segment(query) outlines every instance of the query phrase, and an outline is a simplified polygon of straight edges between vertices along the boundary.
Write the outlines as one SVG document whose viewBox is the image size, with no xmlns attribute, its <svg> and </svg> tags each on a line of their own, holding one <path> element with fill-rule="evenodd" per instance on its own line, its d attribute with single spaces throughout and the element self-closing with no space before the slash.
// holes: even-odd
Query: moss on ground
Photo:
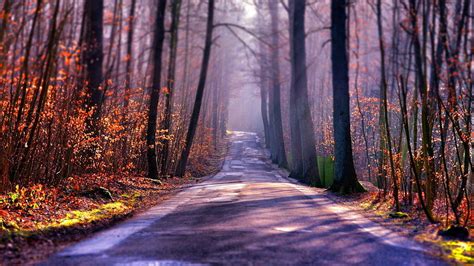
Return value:
<svg viewBox="0 0 474 266">
<path fill-rule="evenodd" d="M 474 242 L 468 241 L 470 242 L 458 241 L 443 241 L 440 243 L 443 248 L 448 253 L 448 257 L 462 263 L 469 264 L 474 264 L 474 255 L 473 244 Z"/>
<path fill-rule="evenodd" d="M 48 225 L 42 229 L 48 229 L 53 228 L 74 226 L 78 224 L 82 224 L 91 223 L 100 220 L 108 218 L 125 213 L 131 209 L 121 201 L 117 201 L 110 203 L 104 204 L 95 209 L 82 211 L 80 210 L 71 211 L 70 213 L 66 214 L 66 217 L 60 220 Z"/>
</svg>

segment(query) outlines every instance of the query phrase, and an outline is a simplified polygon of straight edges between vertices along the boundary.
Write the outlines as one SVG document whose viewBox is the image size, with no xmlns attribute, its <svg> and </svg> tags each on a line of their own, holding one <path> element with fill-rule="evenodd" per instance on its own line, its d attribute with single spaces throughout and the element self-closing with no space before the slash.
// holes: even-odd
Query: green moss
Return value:
<svg viewBox="0 0 474 266">
<path fill-rule="evenodd" d="M 401 212 L 390 212 L 389 215 L 389 217 L 396 219 L 407 218 L 409 218 L 409 215 L 407 213 Z"/>
<path fill-rule="evenodd" d="M 132 206 L 136 203 L 137 200 L 143 197 L 139 192 L 136 191 L 132 193 L 134 194 L 127 194 L 129 193 L 123 194 L 122 193 L 121 197 L 125 202 L 126 200 L 127 205 Z"/>
<path fill-rule="evenodd" d="M 473 242 L 453 241 L 447 241 L 440 243 L 442 247 L 449 252 L 449 257 L 459 262 L 469 264 L 473 264 L 474 262 L 474 257 Z"/>
<path fill-rule="evenodd" d="M 66 215 L 67 216 L 59 221 L 53 222 L 49 224 L 42 226 L 41 230 L 45 230 L 53 228 L 69 227 L 74 226 L 80 224 L 86 224 L 112 217 L 116 215 L 122 214 L 128 211 L 131 208 L 127 206 L 122 202 L 118 201 L 115 202 L 104 204 L 99 207 L 95 209 L 82 211 L 78 210 L 72 211 Z"/>
</svg>

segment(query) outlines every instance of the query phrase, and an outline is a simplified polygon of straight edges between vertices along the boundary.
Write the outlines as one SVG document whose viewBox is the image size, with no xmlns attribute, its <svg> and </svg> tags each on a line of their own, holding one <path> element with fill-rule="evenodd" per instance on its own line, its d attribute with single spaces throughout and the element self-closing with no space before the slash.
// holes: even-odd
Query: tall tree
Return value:
<svg viewBox="0 0 474 266">
<path fill-rule="evenodd" d="M 273 162 L 282 167 L 287 167 L 288 165 L 286 155 L 283 135 L 283 131 L 281 111 L 281 103 L 280 94 L 281 94 L 279 54 L 280 45 L 279 30 L 278 21 L 279 23 L 278 5 L 278 1 L 269 1 L 269 5 L 271 20 L 271 50 L 270 61 L 271 87 L 269 91 L 269 96 L 270 128 L 272 144 L 271 150 Z"/>
<path fill-rule="evenodd" d="M 272 144 L 271 138 L 268 110 L 268 62 L 268 55 L 267 48 L 264 43 L 260 41 L 259 44 L 259 78 L 260 86 L 261 114 L 263 122 L 265 141 L 265 145 L 268 149 Z M 257 22 L 261 25 L 264 25 L 265 21 L 264 21 L 262 12 L 259 12 L 263 6 L 263 2 L 264 1 L 260 0 L 255 2 L 258 11 Z M 262 30 L 260 30 L 260 33 L 263 37 L 266 33 Z M 260 28 L 263 29 L 263 26 Z"/>
<path fill-rule="evenodd" d="M 178 32 L 181 4 L 181 0 L 173 0 L 171 10 L 172 16 L 172 20 L 170 30 L 171 35 L 170 40 L 170 49 L 168 65 L 167 88 L 165 91 L 165 98 L 166 98 L 164 111 L 165 115 L 163 123 L 163 129 L 168 133 L 166 134 L 171 135 L 172 111 L 172 97 L 174 93 L 175 85 L 176 62 L 177 56 Z M 168 168 L 169 146 L 169 139 L 165 139 L 163 143 L 163 147 L 161 157 L 161 174 L 167 175 Z"/>
<path fill-rule="evenodd" d="M 131 1 L 130 11 L 128 19 L 127 45 L 126 65 L 125 76 L 125 85 L 124 92 L 122 120 L 125 132 L 129 130 L 128 122 L 126 122 L 131 94 L 132 73 L 133 69 L 132 70 L 133 42 L 135 14 L 136 0 Z M 126 134 L 124 134 L 122 148 L 122 155 L 126 160 L 128 156 L 127 148 L 129 136 Z"/>
<path fill-rule="evenodd" d="M 126 113 L 128 108 L 130 97 L 130 91 L 132 76 L 132 66 L 133 46 L 134 24 L 135 18 L 135 14 L 136 0 L 131 1 L 130 11 L 128 19 L 127 45 L 126 65 L 126 69 L 124 101 L 124 112 Z"/>
<path fill-rule="evenodd" d="M 330 189 L 335 192 L 345 193 L 344 194 L 364 191 L 364 189 L 357 180 L 353 159 L 350 126 L 349 84 L 349 78 L 347 44 L 347 28 L 346 30 L 347 16 L 346 12 L 347 4 L 347 0 L 331 0 L 331 49 L 332 71 L 333 93 L 333 118 L 334 138 L 335 144 L 334 148 L 335 152 L 335 171 L 334 182 Z"/>
<path fill-rule="evenodd" d="M 393 156 L 392 147 L 392 143 L 388 112 L 387 82 L 386 76 L 385 61 L 385 48 L 383 31 L 382 18 L 382 5 L 381 0 L 377 0 L 376 6 L 377 20 L 377 24 L 379 39 L 379 44 L 381 63 L 380 70 L 381 68 L 381 81 L 380 85 L 381 89 L 381 112 L 381 116 L 384 116 L 380 119 L 383 121 L 381 138 L 385 145 L 382 145 L 383 149 L 385 146 L 388 150 L 390 166 L 391 173 L 391 177 L 393 182 L 393 194 L 395 207 L 396 211 L 400 211 L 400 205 L 398 197 L 398 184 L 397 177 L 395 173 L 395 166 Z"/>
<path fill-rule="evenodd" d="M 261 54 L 260 59 L 260 87 L 261 109 L 261 114 L 263 122 L 265 141 L 266 146 L 269 147 L 271 144 L 271 137 L 269 121 L 268 116 L 268 92 L 267 94 L 268 88 L 268 81 L 267 64 L 265 64 L 266 60 L 266 55 L 264 50 L 260 49 Z"/>
<path fill-rule="evenodd" d="M 166 0 L 159 0 L 156 17 L 154 33 L 153 54 L 152 58 L 153 62 L 152 83 L 152 87 L 150 93 L 150 98 L 148 114 L 146 139 L 147 147 L 148 177 L 154 179 L 158 179 L 158 171 L 156 149 L 156 137 L 157 115 L 160 92 L 163 46 L 165 35 L 164 21 L 165 19 Z"/>
<path fill-rule="evenodd" d="M 208 16 L 207 21 L 205 43 L 200 74 L 199 79 L 196 96 L 191 118 L 190 120 L 186 137 L 186 142 L 176 169 L 175 175 L 179 177 L 184 176 L 187 164 L 188 159 L 191 149 L 196 131 L 200 113 L 204 93 L 204 89 L 206 84 L 207 73 L 210 59 L 212 42 L 212 38 L 214 25 L 213 26 L 214 16 L 214 10 L 215 0 L 209 0 L 208 7 Z"/>
<path fill-rule="evenodd" d="M 431 213 L 434 203 L 435 189 L 434 185 L 435 179 L 434 167 L 432 157 L 433 159 L 433 154 L 432 133 L 429 120 L 430 112 L 430 108 L 425 71 L 423 64 L 423 52 L 419 37 L 418 14 L 418 5 L 416 0 L 409 0 L 409 17 L 411 28 L 411 36 L 413 41 L 415 64 L 415 73 L 417 80 L 417 87 L 421 100 L 421 118 L 422 140 L 422 155 L 424 166 L 423 166 L 426 173 L 426 189 L 425 193 L 426 197 L 426 208 L 425 212 L 429 220 L 434 220 Z"/>
<path fill-rule="evenodd" d="M 307 88 L 308 88 L 306 61 L 305 28 L 305 10 L 306 0 L 290 1 L 290 47 L 291 69 L 290 106 L 291 145 L 291 149 L 293 157 L 292 166 L 298 166 L 292 169 L 292 173 L 296 178 L 300 178 L 305 182 L 317 186 L 321 186 L 321 182 L 318 169 L 315 146 L 314 128 L 309 105 Z M 301 162 L 295 161 L 300 159 Z"/>
<path fill-rule="evenodd" d="M 85 0 L 85 7 L 86 25 L 85 40 L 84 61 L 86 65 L 86 72 L 87 90 L 88 96 L 86 102 L 87 108 L 93 109 L 92 117 L 88 122 L 88 129 L 93 135 L 97 135 L 98 125 L 97 125 L 100 114 L 100 110 L 103 98 L 101 86 L 103 79 L 102 67 L 103 61 L 103 11 L 104 5 L 103 0 Z"/>
</svg>

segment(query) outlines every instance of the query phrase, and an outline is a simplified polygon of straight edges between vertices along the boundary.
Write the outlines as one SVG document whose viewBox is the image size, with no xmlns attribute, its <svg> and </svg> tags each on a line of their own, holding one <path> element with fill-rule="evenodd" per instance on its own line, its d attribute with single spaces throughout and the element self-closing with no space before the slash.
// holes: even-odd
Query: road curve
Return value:
<svg viewBox="0 0 474 266">
<path fill-rule="evenodd" d="M 269 163 L 265 152 L 254 133 L 235 132 L 231 138 L 231 146 L 222 170 L 216 176 L 183 191 L 161 204 L 115 227 L 97 234 L 56 254 L 42 264 L 47 265 L 251 265 L 447 265 L 443 261 L 425 253 L 423 246 L 404 238 L 329 200 L 316 189 L 306 187 L 284 178 L 279 170 Z"/>
</svg>

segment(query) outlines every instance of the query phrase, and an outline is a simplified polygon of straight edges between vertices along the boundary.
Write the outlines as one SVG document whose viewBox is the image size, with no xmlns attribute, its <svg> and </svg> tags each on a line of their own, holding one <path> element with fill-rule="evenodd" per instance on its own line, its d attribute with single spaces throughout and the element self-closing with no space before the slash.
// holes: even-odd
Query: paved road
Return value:
<svg viewBox="0 0 474 266">
<path fill-rule="evenodd" d="M 269 163 L 256 135 L 249 133 L 235 133 L 232 137 L 232 144 L 222 171 L 213 178 L 185 190 L 171 199 L 124 223 L 64 250 L 47 261 L 45 265 L 218 265 L 222 264 L 243 265 L 445 265 L 442 261 L 426 254 L 422 247 L 379 226 L 361 216 L 331 202 L 315 189 L 300 185 L 283 178 L 279 171 Z"/>
</svg>

